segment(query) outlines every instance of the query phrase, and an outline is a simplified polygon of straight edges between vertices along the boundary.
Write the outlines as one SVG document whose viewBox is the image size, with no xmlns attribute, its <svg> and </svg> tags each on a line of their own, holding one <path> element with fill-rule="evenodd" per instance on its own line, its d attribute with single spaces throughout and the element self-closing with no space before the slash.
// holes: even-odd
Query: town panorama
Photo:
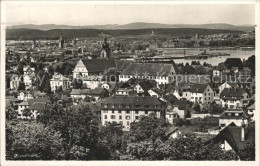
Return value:
<svg viewBox="0 0 260 166">
<path fill-rule="evenodd" d="M 83 29 L 66 29 L 40 30 L 21 28 L 14 29 L 9 28 L 6 35 L 6 76 L 5 106 L 6 126 L 6 160 L 255 160 L 255 48 L 255 28 L 244 30 L 189 28 L 150 28 L 117 30 Z"/>
</svg>

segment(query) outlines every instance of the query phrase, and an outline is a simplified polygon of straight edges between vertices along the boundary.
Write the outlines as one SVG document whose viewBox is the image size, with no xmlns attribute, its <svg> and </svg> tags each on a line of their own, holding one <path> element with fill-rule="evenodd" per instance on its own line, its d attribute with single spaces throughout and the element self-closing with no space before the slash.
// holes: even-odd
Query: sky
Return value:
<svg viewBox="0 0 260 166">
<path fill-rule="evenodd" d="M 6 20 L 7 26 L 21 24 L 56 24 L 75 25 L 79 26 L 90 25 L 119 24 L 126 24 L 136 22 L 162 23 L 165 24 L 196 24 L 219 23 L 224 23 L 236 25 L 255 25 L 255 9 L 254 5 L 246 4 L 247 5 L 239 4 L 234 5 L 228 4 L 201 5 L 195 4 L 165 4 L 127 4 L 106 4 L 108 5 L 100 4 L 19 4 L 6 4 Z"/>
</svg>

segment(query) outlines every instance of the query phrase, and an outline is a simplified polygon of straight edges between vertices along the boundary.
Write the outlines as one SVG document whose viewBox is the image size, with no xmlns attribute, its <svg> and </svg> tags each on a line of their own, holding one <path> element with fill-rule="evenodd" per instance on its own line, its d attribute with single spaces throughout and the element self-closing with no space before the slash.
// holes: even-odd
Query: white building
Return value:
<svg viewBox="0 0 260 166">
<path fill-rule="evenodd" d="M 17 74 L 13 74 L 11 77 L 10 82 L 10 89 L 13 90 L 17 90 L 18 88 L 20 79 L 18 75 Z"/>
<path fill-rule="evenodd" d="M 28 66 L 27 66 L 23 68 L 24 75 L 23 76 L 23 81 L 25 85 L 26 90 L 27 89 L 31 89 L 34 81 L 35 81 L 36 77 L 35 76 L 35 68 L 32 68 Z"/>
<path fill-rule="evenodd" d="M 92 59 L 90 60 L 79 60 L 76 65 L 73 71 L 73 78 L 77 78 L 83 76 L 94 76 L 92 75 L 98 76 L 102 76 L 105 70 L 106 70 L 113 67 L 116 68 L 116 61 L 113 59 Z"/>
<path fill-rule="evenodd" d="M 21 91 L 17 97 L 18 99 L 22 101 L 30 99 L 33 99 L 34 97 L 32 92 L 30 91 Z"/>
<path fill-rule="evenodd" d="M 65 77 L 61 74 L 55 73 L 52 78 L 51 80 L 50 78 L 51 91 L 55 91 L 60 88 L 63 90 L 65 90 L 69 88 L 70 87 L 70 83 L 69 79 Z"/>
<path fill-rule="evenodd" d="M 184 100 L 175 100 L 173 104 L 169 104 L 166 110 L 166 117 L 167 121 L 171 124 L 173 124 L 175 119 L 186 119 L 187 113 L 188 108 L 192 105 L 188 102 L 190 101 Z"/>
<path fill-rule="evenodd" d="M 101 121 L 102 125 L 107 125 L 105 124 L 114 122 L 122 124 L 124 126 L 124 130 L 129 130 L 130 126 L 131 123 L 139 120 L 141 116 L 146 116 L 150 114 L 150 113 L 154 113 L 158 119 L 161 115 L 161 111 L 163 108 L 162 104 L 159 101 L 156 97 L 152 97 L 128 96 L 120 97 L 122 96 L 110 96 L 112 97 L 105 98 L 100 101 L 96 104 L 101 107 Z"/>
<path fill-rule="evenodd" d="M 210 102 L 214 101 L 214 92 L 210 85 L 206 84 L 195 84 L 191 86 L 190 91 L 191 95 L 191 99 L 190 101 L 195 103 L 196 102 L 200 104 L 206 103 L 210 103 Z"/>
<path fill-rule="evenodd" d="M 221 92 L 220 97 L 220 101 L 223 107 L 231 108 L 246 107 L 249 103 L 249 97 L 250 97 L 248 92 L 243 89 L 239 88 L 226 88 Z"/>
</svg>

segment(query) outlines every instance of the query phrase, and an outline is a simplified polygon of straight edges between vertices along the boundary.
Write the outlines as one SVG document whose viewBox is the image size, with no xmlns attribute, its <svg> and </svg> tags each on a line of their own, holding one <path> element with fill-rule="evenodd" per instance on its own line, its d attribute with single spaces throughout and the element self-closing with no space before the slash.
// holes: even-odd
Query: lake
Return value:
<svg viewBox="0 0 260 166">
<path fill-rule="evenodd" d="M 225 53 L 230 54 L 230 56 L 216 57 L 206 59 L 195 60 L 197 61 L 200 61 L 201 64 L 205 62 L 213 65 L 217 65 L 220 63 L 225 61 L 227 57 L 228 58 L 241 58 L 241 60 L 245 59 L 245 60 L 249 58 L 250 56 L 255 55 L 255 49 L 253 48 L 242 49 L 240 48 L 231 48 L 233 49 L 229 49 L 213 50 L 207 49 L 206 48 L 207 53 L 211 54 L 212 53 Z M 167 48 L 165 49 L 160 49 L 158 50 L 163 51 L 163 56 L 168 57 L 183 57 L 184 55 L 184 49 L 185 51 L 187 56 L 196 54 L 201 53 L 205 50 L 205 48 Z M 195 61 L 194 59 L 174 59 L 175 63 L 190 63 L 193 61 Z"/>
</svg>

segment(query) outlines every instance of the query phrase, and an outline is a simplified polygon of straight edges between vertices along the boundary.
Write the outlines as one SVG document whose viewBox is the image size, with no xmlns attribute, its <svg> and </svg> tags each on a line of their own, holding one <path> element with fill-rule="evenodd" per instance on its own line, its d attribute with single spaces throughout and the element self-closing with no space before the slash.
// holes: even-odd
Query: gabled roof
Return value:
<svg viewBox="0 0 260 166">
<path fill-rule="evenodd" d="M 122 71 L 121 75 L 134 75 L 138 74 L 138 76 L 146 76 L 144 75 L 151 76 L 167 76 L 169 75 L 172 68 L 174 69 L 173 64 L 155 63 L 131 63 Z"/>
<path fill-rule="evenodd" d="M 116 64 L 114 59 L 92 59 L 90 60 L 82 60 L 83 64 L 84 64 L 88 71 L 88 72 L 93 73 L 98 72 L 102 72 L 108 69 L 108 68 L 115 67 L 116 69 Z"/>
<path fill-rule="evenodd" d="M 81 95 L 81 89 L 72 89 L 71 93 L 69 94 L 72 95 Z"/>
<path fill-rule="evenodd" d="M 206 89 L 208 85 L 209 84 L 195 84 L 191 86 L 190 91 L 192 93 L 203 93 Z"/>
<path fill-rule="evenodd" d="M 50 103 L 50 100 L 46 98 L 40 97 L 42 98 L 27 99 L 29 100 L 27 100 L 29 105 L 31 105 L 36 102 L 49 103 Z"/>
<path fill-rule="evenodd" d="M 102 110 L 101 109 L 98 105 L 90 103 L 91 102 L 86 102 L 82 101 L 82 103 L 81 101 L 79 105 L 83 106 L 87 106 L 90 110 L 94 112 L 98 112 Z"/>
<path fill-rule="evenodd" d="M 247 108 L 249 110 L 255 110 L 255 103 L 252 104 L 252 105 Z"/>
<path fill-rule="evenodd" d="M 243 94 L 246 93 L 247 93 L 244 89 L 240 88 L 226 88 L 221 92 L 220 97 L 221 99 L 234 100 L 240 100 Z"/>
<path fill-rule="evenodd" d="M 219 118 L 222 119 L 249 119 L 249 116 L 247 112 L 241 108 L 230 108 L 228 109 L 221 114 Z M 237 112 L 238 116 L 234 114 L 236 114 Z"/>
<path fill-rule="evenodd" d="M 243 149 L 247 143 L 254 143 L 255 141 L 255 127 L 254 125 L 249 127 L 245 127 L 245 141 L 241 141 L 241 127 L 236 126 L 232 125 L 230 125 L 228 126 L 222 130 L 220 132 L 213 140 L 213 142 L 217 143 L 222 141 L 225 140 L 227 141 L 230 146 L 231 146 L 233 150 L 237 152 L 239 150 Z"/>
<path fill-rule="evenodd" d="M 154 85 L 148 80 L 140 82 L 139 83 L 139 84 L 144 91 L 146 92 L 154 87 Z"/>
<path fill-rule="evenodd" d="M 164 93 L 164 91 L 158 88 L 151 88 L 153 89 L 149 89 L 159 95 L 165 94 Z"/>
<path fill-rule="evenodd" d="M 45 107 L 45 103 L 43 102 L 34 102 L 32 105 L 27 108 L 27 109 L 32 110 L 43 110 Z"/>
<path fill-rule="evenodd" d="M 143 105 L 155 106 L 162 105 L 156 97 L 145 96 L 147 97 L 133 96 L 123 96 L 125 97 L 119 96 L 110 96 L 112 97 L 105 98 L 98 102 L 97 105 L 101 106 L 102 108 L 102 104 L 111 104 L 109 105 L 118 104 L 124 104 L 130 106 L 132 108 L 136 108 L 133 106 L 137 105 L 139 105 L 141 106 L 137 108 L 142 108 L 145 106 Z"/>
<path fill-rule="evenodd" d="M 18 105 L 23 106 L 27 106 L 31 105 L 27 102 L 29 101 L 23 101 L 23 102 L 18 104 Z"/>
<path fill-rule="evenodd" d="M 69 94 L 72 95 L 99 95 L 104 91 L 106 91 L 106 89 L 98 87 L 99 88 L 91 89 L 72 89 L 71 93 Z"/>
<path fill-rule="evenodd" d="M 124 60 L 117 60 L 115 61 L 116 63 L 117 70 L 121 71 L 125 69 L 131 62 L 132 61 Z"/>
<path fill-rule="evenodd" d="M 169 127 L 165 134 L 167 136 L 171 135 L 173 133 L 178 130 L 179 130 L 178 127 L 172 126 L 170 127 Z"/>
<path fill-rule="evenodd" d="M 106 91 L 106 89 L 102 88 L 98 88 L 100 87 L 93 89 L 82 89 L 81 94 L 90 95 L 99 95 L 104 91 Z"/>
<path fill-rule="evenodd" d="M 7 99 L 11 102 L 20 101 L 18 99 L 13 96 L 6 96 L 5 98 L 7 101 Z"/>
<path fill-rule="evenodd" d="M 182 110 L 186 110 L 187 109 L 187 105 L 191 105 L 189 101 L 185 100 L 180 100 L 176 99 L 173 103 L 172 105 L 177 106 L 178 106 L 178 109 Z"/>
</svg>

